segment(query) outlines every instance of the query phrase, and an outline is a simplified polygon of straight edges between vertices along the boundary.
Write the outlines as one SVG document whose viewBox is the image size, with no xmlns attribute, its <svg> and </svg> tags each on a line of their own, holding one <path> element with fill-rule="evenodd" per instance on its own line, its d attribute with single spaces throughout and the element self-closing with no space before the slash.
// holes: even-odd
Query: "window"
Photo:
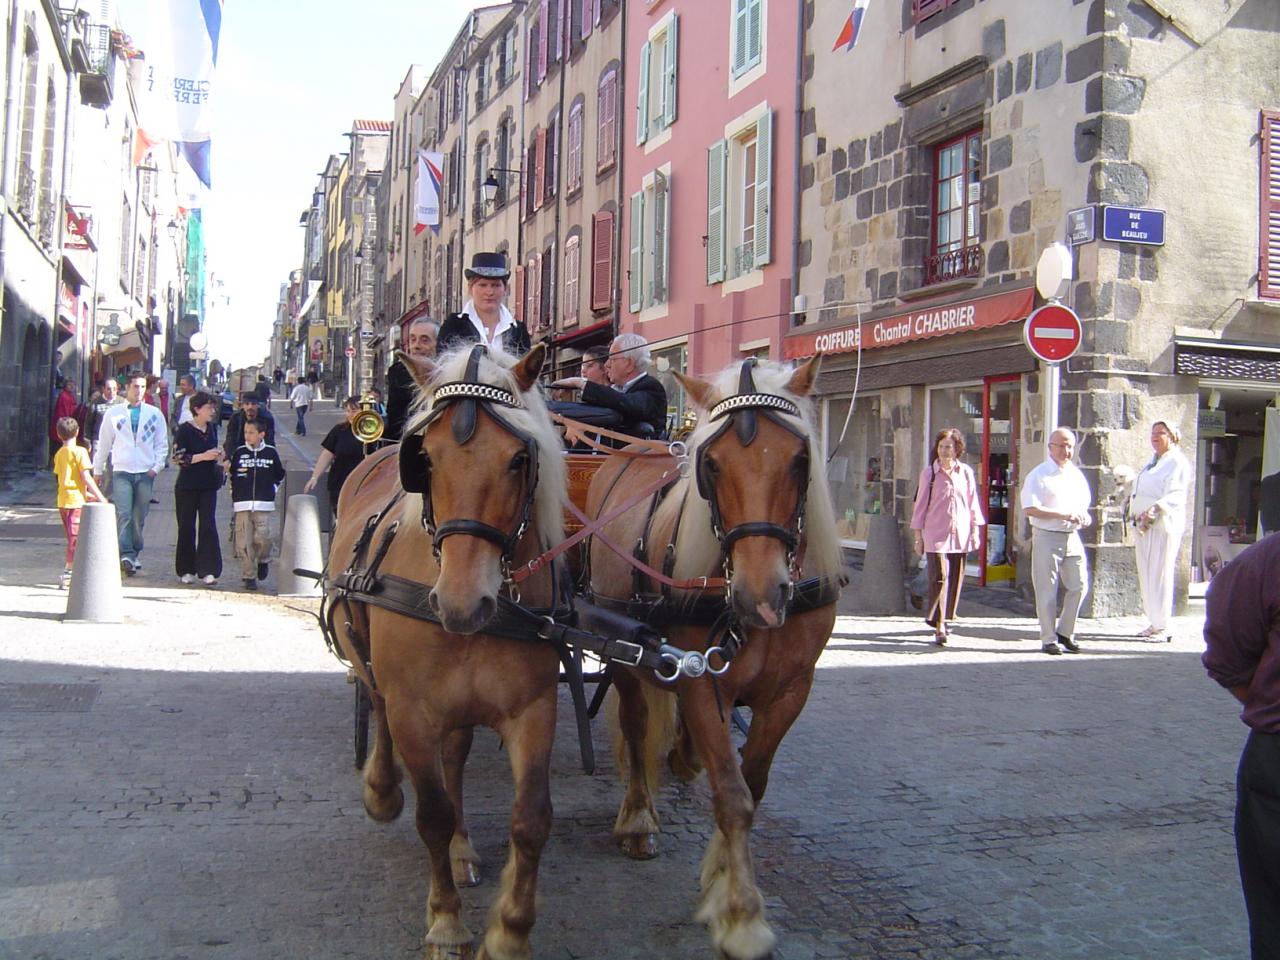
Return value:
<svg viewBox="0 0 1280 960">
<path fill-rule="evenodd" d="M 498 88 L 504 88 L 512 78 L 516 60 L 515 55 L 515 27 L 505 32 L 497 47 L 496 81 Z"/>
<path fill-rule="evenodd" d="M 616 124 L 617 102 L 617 68 L 611 67 L 603 73 L 598 86 L 597 107 L 597 171 L 604 171 L 616 163 L 616 145 L 617 141 Z"/>
<path fill-rule="evenodd" d="M 560 59 L 562 36 L 562 24 L 565 0 L 543 0 L 543 22 L 547 24 L 547 28 L 545 32 L 546 46 L 546 54 L 541 76 L 545 76 L 547 63 L 557 63 Z"/>
<path fill-rule="evenodd" d="M 840 539 L 848 546 L 850 541 L 865 543 L 872 516 L 881 513 L 883 444 L 880 414 L 880 398 L 874 395 L 858 397 L 851 417 L 849 397 L 829 399 L 824 404 L 827 462 L 826 468 Z"/>
<path fill-rule="evenodd" d="M 1280 299 L 1280 112 L 1269 112 L 1262 113 L 1261 160 L 1261 189 L 1259 298 Z"/>
<path fill-rule="evenodd" d="M 548 125 L 542 145 L 544 155 L 543 190 L 543 197 L 544 205 L 549 203 L 556 196 L 558 184 L 558 175 L 560 118 L 558 112 L 548 120 Z"/>
<path fill-rule="evenodd" d="M 912 14 L 914 22 L 918 23 L 940 12 L 959 0 L 912 0 Z"/>
<path fill-rule="evenodd" d="M 641 47 L 639 65 L 639 87 L 637 101 L 637 144 L 643 144 L 651 137 L 668 128 L 676 119 L 677 66 L 678 56 L 678 18 L 673 14 L 663 21 L 660 29 Z"/>
<path fill-rule="evenodd" d="M 127 196 L 123 200 L 121 213 L 120 230 L 120 239 L 119 282 L 127 291 L 131 246 L 131 235 L 133 226 L 131 205 Z"/>
<path fill-rule="evenodd" d="M 577 30 L 576 38 L 585 41 L 592 33 L 595 16 L 595 0 L 569 0 L 574 8 L 575 25 Z"/>
<path fill-rule="evenodd" d="M 662 171 L 655 171 L 647 181 L 644 189 L 631 196 L 630 248 L 630 309 L 636 311 L 667 303 L 669 283 L 670 181 Z"/>
<path fill-rule="evenodd" d="M 514 165 L 511 163 L 513 138 L 513 126 L 514 122 L 512 118 L 504 118 L 499 124 L 497 135 L 497 149 L 495 166 L 500 170 L 509 170 Z M 507 185 L 509 173 L 498 172 L 494 174 L 499 186 L 495 195 L 494 210 L 502 209 L 507 203 Z"/>
<path fill-rule="evenodd" d="M 451 123 L 461 116 L 463 104 L 463 93 L 465 70 L 461 68 L 456 67 L 451 70 L 449 108 L 448 118 Z"/>
<path fill-rule="evenodd" d="M 538 318 L 538 327 L 545 327 L 551 325 L 555 285 L 555 277 L 554 268 L 556 260 L 556 252 L 554 244 L 546 248 L 540 259 L 541 275 L 540 308 Z"/>
<path fill-rule="evenodd" d="M 607 310 L 611 307 L 614 278 L 614 214 L 608 211 L 597 213 L 593 219 L 591 292 L 591 310 Z"/>
<path fill-rule="evenodd" d="M 582 100 L 578 100 L 571 106 L 567 131 L 566 193 L 572 194 L 582 187 L 583 164 L 583 131 L 584 113 Z"/>
<path fill-rule="evenodd" d="M 46 78 L 46 98 L 40 168 L 39 201 L 40 207 L 38 237 L 44 247 L 49 248 L 53 246 L 56 225 L 54 197 L 54 154 L 56 135 L 56 119 L 58 115 L 56 89 L 51 70 Z"/>
<path fill-rule="evenodd" d="M 684 343 L 669 348 L 651 351 L 652 364 L 649 372 L 660 381 L 666 390 L 668 403 L 667 408 L 667 426 L 669 430 L 677 430 L 684 426 L 686 405 L 684 389 L 674 377 L 674 372 L 687 373 L 687 347 Z"/>
<path fill-rule="evenodd" d="M 577 325 L 579 315 L 580 275 L 580 250 L 581 240 L 580 235 L 575 234 L 568 239 L 565 244 L 564 271 L 564 293 L 562 326 Z"/>
<path fill-rule="evenodd" d="M 731 73 L 734 80 L 762 62 L 763 53 L 762 35 L 764 18 L 764 0 L 734 0 L 731 29 Z"/>
<path fill-rule="evenodd" d="M 34 224 L 36 219 L 36 184 L 33 161 L 38 103 L 38 62 L 35 48 L 28 34 L 28 44 L 25 57 L 19 148 L 17 196 L 18 211 L 28 223 Z M 127 274 L 122 274 L 123 283 Z"/>
<path fill-rule="evenodd" d="M 939 145 L 934 152 L 934 179 L 931 251 L 925 262 L 925 285 L 961 277 L 976 276 L 981 272 L 982 258 L 979 242 L 979 208 L 980 192 L 981 130 L 975 130 Z"/>
<path fill-rule="evenodd" d="M 708 284 L 739 277 L 761 268 L 771 260 L 771 226 L 772 112 L 767 110 L 735 136 L 718 142 L 708 149 L 707 279 Z"/>
<path fill-rule="evenodd" d="M 476 67 L 476 96 L 475 100 L 477 110 L 483 107 L 490 94 L 489 88 L 490 84 L 490 63 L 488 55 L 480 59 Z"/>
<path fill-rule="evenodd" d="M 147 266 L 147 244 L 143 237 L 137 237 L 137 249 L 134 261 L 134 271 L 132 285 L 132 298 L 140 303 L 145 303 L 146 291 L 144 286 Z"/>
<path fill-rule="evenodd" d="M 461 155 L 461 139 L 456 139 L 450 149 L 447 159 L 447 192 L 448 208 L 450 212 L 456 211 L 460 200 L 462 175 L 460 159 Z"/>
<path fill-rule="evenodd" d="M 525 100 L 531 98 L 545 71 L 539 72 L 538 64 L 545 64 L 545 60 L 541 58 L 545 53 L 545 47 L 541 45 L 542 32 L 540 19 L 535 17 L 529 24 L 527 36 L 527 67 L 525 73 Z"/>
<path fill-rule="evenodd" d="M 482 186 L 491 166 L 489 153 L 490 146 L 487 136 L 476 145 L 473 178 L 473 205 L 474 209 L 473 220 L 478 223 L 486 217 L 486 205 Z"/>
<path fill-rule="evenodd" d="M 541 298 L 540 286 L 541 282 L 541 255 L 534 255 L 528 260 L 525 271 L 525 300 L 524 319 L 526 326 L 532 329 L 536 328 L 539 315 L 539 306 Z"/>
</svg>

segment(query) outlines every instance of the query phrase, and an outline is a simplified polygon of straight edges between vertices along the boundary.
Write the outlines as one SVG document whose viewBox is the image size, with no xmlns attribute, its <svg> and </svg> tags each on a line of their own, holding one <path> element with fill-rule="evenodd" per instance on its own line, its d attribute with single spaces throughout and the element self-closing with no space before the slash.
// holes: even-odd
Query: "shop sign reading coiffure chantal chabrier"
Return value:
<svg viewBox="0 0 1280 960">
<path fill-rule="evenodd" d="M 1035 290 L 1026 288 L 936 306 L 924 307 L 862 322 L 861 329 L 856 321 L 811 330 L 804 326 L 796 328 L 784 339 L 784 358 L 791 359 L 807 357 L 819 353 L 839 353 L 857 351 L 860 333 L 862 338 L 861 348 L 865 350 L 999 326 L 1024 319 L 1033 309 Z"/>
</svg>

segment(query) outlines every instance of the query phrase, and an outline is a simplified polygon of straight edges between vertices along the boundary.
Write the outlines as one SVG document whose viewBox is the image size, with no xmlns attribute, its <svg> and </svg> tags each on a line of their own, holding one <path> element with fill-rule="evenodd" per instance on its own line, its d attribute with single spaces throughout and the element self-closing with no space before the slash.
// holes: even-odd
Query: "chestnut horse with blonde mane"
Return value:
<svg viewBox="0 0 1280 960">
<path fill-rule="evenodd" d="M 417 796 L 416 827 L 431 859 L 425 947 L 428 960 L 472 956 L 472 936 L 462 921 L 458 886 L 478 883 L 480 862 L 466 834 L 462 803 L 462 772 L 475 724 L 491 727 L 503 738 L 514 778 L 510 855 L 478 957 L 494 960 L 524 960 L 529 957 L 539 859 L 552 825 L 549 774 L 556 715 L 559 657 L 551 644 L 484 633 L 498 608 L 508 569 L 539 555 L 563 538 L 565 480 L 562 447 L 535 386 L 546 352 L 541 344 L 517 361 L 472 346 L 432 362 L 399 354 L 422 388 L 416 415 L 405 428 L 403 443 L 369 457 L 344 483 L 329 558 L 328 599 L 345 628 L 336 630 L 345 653 L 362 676 L 367 662 L 372 671 L 375 745 L 364 768 L 364 806 L 379 822 L 396 818 L 404 805 L 394 753 L 399 755 Z M 343 596 L 341 572 L 358 568 L 370 554 L 379 576 L 422 587 L 418 602 L 429 605 L 436 623 L 415 618 L 409 601 L 402 612 Z M 520 584 L 525 604 L 552 608 L 557 593 L 552 564 Z"/>
<path fill-rule="evenodd" d="M 806 703 L 818 659 L 834 627 L 841 569 L 835 522 L 809 393 L 819 365 L 816 358 L 794 370 L 780 364 L 737 363 L 710 382 L 676 374 L 701 415 L 687 442 L 694 471 L 686 471 L 651 514 L 634 509 L 605 526 L 602 535 L 618 546 L 640 544 L 646 564 L 684 582 L 703 576 L 727 579 L 727 596 L 719 599 L 741 642 L 730 662 L 711 652 L 708 662 L 725 672 L 658 687 L 651 672 L 618 667 L 613 673 L 619 696 L 619 765 L 627 786 L 613 832 L 626 854 L 644 859 L 657 853 L 658 819 L 652 799 L 659 757 L 675 742 L 667 758 L 674 772 L 689 780 L 705 765 L 713 798 L 716 829 L 703 861 L 700 918 L 708 925 L 716 955 L 734 960 L 759 960 L 770 955 L 776 938 L 765 921 L 748 843 L 754 812 L 764 796 L 774 752 Z M 587 515 L 597 518 L 662 472 L 670 460 L 614 457 L 600 468 L 589 489 Z M 627 563 L 595 537 L 589 555 L 593 600 L 617 607 L 656 591 Z M 691 612 L 699 593 L 669 588 L 661 600 L 666 641 L 684 650 L 705 650 L 724 641 Z M 752 708 L 750 729 L 739 761 L 730 739 L 729 715 L 736 702 Z M 792 595 L 804 577 L 822 588 L 799 606 Z M 673 707 L 678 700 L 678 731 Z"/>
</svg>

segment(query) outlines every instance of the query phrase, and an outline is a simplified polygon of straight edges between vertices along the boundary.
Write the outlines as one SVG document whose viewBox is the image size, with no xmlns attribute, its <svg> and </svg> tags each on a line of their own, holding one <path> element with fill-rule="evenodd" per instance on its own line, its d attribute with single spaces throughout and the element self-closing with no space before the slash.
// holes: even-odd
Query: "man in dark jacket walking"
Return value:
<svg viewBox="0 0 1280 960">
<path fill-rule="evenodd" d="M 225 462 L 229 467 L 236 451 L 245 441 L 244 425 L 247 421 L 256 420 L 262 425 L 267 444 L 274 447 L 275 433 L 275 422 L 269 410 L 259 400 L 255 391 L 244 391 L 241 396 L 241 409 L 234 413 L 228 422 L 224 447 L 226 458 Z"/>
</svg>

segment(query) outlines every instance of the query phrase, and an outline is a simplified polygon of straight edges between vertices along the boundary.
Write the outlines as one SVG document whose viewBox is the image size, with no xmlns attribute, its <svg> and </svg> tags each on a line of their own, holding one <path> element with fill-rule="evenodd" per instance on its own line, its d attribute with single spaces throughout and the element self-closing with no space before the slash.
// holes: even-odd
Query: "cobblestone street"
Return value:
<svg viewBox="0 0 1280 960">
<path fill-rule="evenodd" d="M 776 958 L 1225 958 L 1246 956 L 1247 944 L 1231 834 L 1234 766 L 1245 734 L 1232 701 L 1202 673 L 1198 616 L 1178 618 L 1174 643 L 1156 646 L 1130 639 L 1137 621 L 1086 621 L 1081 657 L 1042 657 L 1031 621 L 971 602 L 949 649 L 938 650 L 915 619 L 841 617 L 822 662 L 809 706 L 782 747 L 753 838 L 759 878 L 780 943 Z M 146 573 L 127 582 L 124 625 L 61 624 L 66 595 L 55 588 L 62 536 L 45 492 L 1 509 L 0 756 L 0 958 L 98 959 L 419 957 L 424 929 L 425 855 L 408 812 L 388 827 L 366 819 L 352 762 L 352 688 L 322 643 L 308 601 L 181 587 L 172 577 L 172 471 L 165 471 L 147 529 Z M 609 835 L 619 797 L 604 718 L 595 724 L 596 775 L 581 773 L 568 698 L 563 698 L 553 783 L 556 823 L 542 863 L 536 957 L 677 960 L 710 956 L 707 936 L 693 918 L 699 861 L 710 833 L 706 780 L 661 792 L 662 855 L 649 863 L 628 863 L 615 850 Z M 487 872 L 483 886 L 464 894 L 471 931 L 479 934 L 505 853 L 511 778 L 495 736 L 478 735 L 467 782 L 469 821 Z M 278 442 L 291 467 L 304 468 L 328 421 L 318 413 L 306 440 Z"/>
</svg>

